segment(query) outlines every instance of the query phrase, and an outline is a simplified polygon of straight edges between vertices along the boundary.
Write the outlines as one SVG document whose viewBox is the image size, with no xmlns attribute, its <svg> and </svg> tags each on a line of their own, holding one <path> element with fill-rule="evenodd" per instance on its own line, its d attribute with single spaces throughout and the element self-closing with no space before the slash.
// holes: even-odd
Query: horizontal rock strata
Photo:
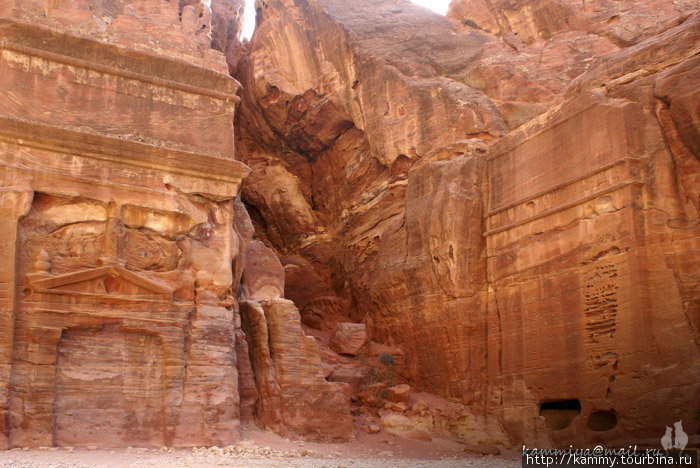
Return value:
<svg viewBox="0 0 700 468">
<path fill-rule="evenodd" d="M 698 2 L 677 2 L 658 10 L 647 2 L 599 2 L 585 9 L 580 2 L 454 2 L 450 11 L 454 24 L 405 2 L 344 2 L 307 0 L 296 2 L 267 1 L 259 13 L 259 26 L 236 74 L 244 86 L 238 141 L 241 159 L 254 169 L 242 192 L 258 231 L 278 252 L 287 272 L 286 295 L 298 295 L 303 320 L 313 327 L 332 329 L 338 309 L 367 324 L 371 339 L 403 348 L 403 375 L 416 387 L 459 399 L 477 413 L 491 416 L 514 440 L 545 444 L 599 441 L 622 443 L 658 439 L 666 426 L 680 419 L 693 431 L 696 424 L 690 409 L 699 396 L 697 263 L 698 237 L 698 131 L 696 107 Z M 303 280 L 313 276 L 313 288 Z"/>
<path fill-rule="evenodd" d="M 240 256 L 233 202 L 248 168 L 233 158 L 233 119 L 238 83 L 227 75 L 224 56 L 209 47 L 209 9 L 197 1 L 180 9 L 177 2 L 151 1 L 128 5 L 123 2 L 3 2 L 0 6 L 0 90 L 4 99 L 0 112 L 0 203 L 4 261 L 0 273 L 0 448 L 28 446 L 101 446 L 226 445 L 240 439 L 239 398 L 233 298 L 235 287 L 231 264 Z"/>
</svg>

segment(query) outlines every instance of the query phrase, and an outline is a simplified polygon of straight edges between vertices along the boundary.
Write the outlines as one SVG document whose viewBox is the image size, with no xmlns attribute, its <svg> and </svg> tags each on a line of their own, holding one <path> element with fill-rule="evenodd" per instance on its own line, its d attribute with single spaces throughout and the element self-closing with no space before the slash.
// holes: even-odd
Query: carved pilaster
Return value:
<svg viewBox="0 0 700 468">
<path fill-rule="evenodd" d="M 14 323 L 16 266 L 15 257 L 18 219 L 27 212 L 31 204 L 33 192 L 23 191 L 2 191 L 0 195 L 0 247 L 0 291 L 0 450 L 7 448 L 9 432 L 9 416 L 8 412 L 9 390 L 13 341 Z"/>
</svg>

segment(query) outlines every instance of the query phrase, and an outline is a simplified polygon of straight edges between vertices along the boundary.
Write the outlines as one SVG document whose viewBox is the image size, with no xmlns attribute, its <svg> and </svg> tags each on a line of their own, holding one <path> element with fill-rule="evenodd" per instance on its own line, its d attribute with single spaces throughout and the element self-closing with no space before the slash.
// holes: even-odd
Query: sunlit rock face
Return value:
<svg viewBox="0 0 700 468">
<path fill-rule="evenodd" d="M 241 54 L 242 49 L 241 36 L 244 19 L 245 0 L 212 0 L 210 3 L 212 15 L 211 26 L 211 47 L 224 53 L 229 67 L 229 71 L 234 71 L 236 67 L 238 58 Z M 189 3 L 193 0 L 180 0 L 180 4 Z"/>
<path fill-rule="evenodd" d="M 299 312 L 293 301 L 284 298 L 285 271 L 274 251 L 257 240 L 253 240 L 245 252 L 245 261 L 238 300 L 240 307 L 240 322 L 248 349 L 250 374 L 249 378 L 255 390 L 255 399 L 250 399 L 252 415 L 259 425 L 283 436 L 321 441 L 349 441 L 356 437 L 350 410 L 346 384 L 327 382 L 323 374 L 320 354 L 315 338 L 304 333 Z M 242 404 L 247 403 L 245 387 L 241 387 Z M 242 383 L 246 383 L 247 378 L 244 371 Z"/>
<path fill-rule="evenodd" d="M 355 439 L 355 431 L 349 409 L 349 398 L 346 392 L 347 384 L 327 381 L 322 373 L 320 354 L 315 339 L 303 332 L 298 310 L 292 301 L 280 298 L 271 298 L 259 302 L 248 300 L 240 302 L 243 327 L 249 343 L 252 368 L 258 393 L 255 413 L 258 421 L 262 426 L 287 437 L 312 439 L 322 441 L 349 441 Z"/>
<path fill-rule="evenodd" d="M 329 352 L 304 330 L 364 329 L 341 354 L 376 357 L 386 352 L 412 391 L 429 391 L 453 400 L 454 415 L 432 421 L 457 437 L 477 439 L 485 454 L 497 445 L 657 444 L 666 427 L 682 419 L 686 433 L 698 432 L 694 414 L 700 394 L 700 132 L 697 47 L 700 25 L 697 1 L 680 1 L 658 8 L 650 2 L 541 2 L 455 1 L 446 19 L 401 0 L 274 0 L 258 3 L 258 28 L 249 46 L 238 42 L 241 2 L 0 0 L 0 229 L 4 261 L 0 267 L 0 448 L 27 446 L 225 445 L 238 439 L 241 418 L 289 437 L 339 441 L 355 438 L 348 396 L 362 384 L 351 366 L 332 369 L 320 362 Z M 430 435 L 406 416 L 383 417 L 383 424 L 427 441 Z M 239 85 L 229 70 L 243 83 L 234 158 L 233 123 Z"/>
<path fill-rule="evenodd" d="M 285 272 L 273 252 L 252 239 L 254 226 L 238 196 L 240 183 L 250 170 L 234 158 L 233 122 L 239 84 L 229 76 L 226 58 L 237 55 L 243 1 L 72 2 L 52 1 L 0 2 L 0 89 L 5 100 L 0 113 L 0 178 L 4 264 L 1 271 L 0 448 L 24 446 L 154 446 L 225 445 L 239 440 L 240 419 L 266 421 L 256 410 L 267 394 L 256 378 L 260 357 L 245 335 L 236 298 L 242 278 L 245 285 L 242 299 L 271 300 L 283 296 Z M 315 341 L 301 332 L 297 308 L 281 299 L 285 313 L 269 315 L 269 326 L 277 338 L 294 329 L 289 339 L 271 339 L 285 408 L 276 429 L 315 439 L 347 440 L 355 437 L 344 390 L 323 380 Z M 297 358 L 307 362 L 297 376 L 281 377 Z M 330 411 L 308 412 L 318 406 L 310 398 L 322 398 Z M 314 379 L 314 393 L 306 385 Z"/>
<path fill-rule="evenodd" d="M 627 443 L 645 439 L 654 444 L 667 425 L 679 420 L 694 428 L 697 424 L 689 409 L 698 399 L 698 273 L 698 175 L 698 119 L 688 109 L 697 107 L 698 94 L 691 82 L 698 79 L 696 51 L 700 17 L 679 11 L 667 29 L 643 36 L 635 45 L 606 54 L 573 80 L 554 108 L 491 145 L 486 170 L 488 192 L 484 230 L 489 288 L 488 325 L 489 349 L 499 349 L 499 354 L 489 353 L 490 401 L 487 407 L 502 414 L 504 427 L 516 438 L 527 438 L 529 433 L 564 445 L 571 440 Z M 635 2 L 635 15 L 652 15 L 644 6 Z"/>
<path fill-rule="evenodd" d="M 480 183 L 487 144 L 473 138 L 493 139 L 507 130 L 493 102 L 481 92 L 440 73 L 458 73 L 474 61 L 489 38 L 487 34 L 456 35 L 450 22 L 405 2 L 390 15 L 388 5 L 361 2 L 348 9 L 344 2 L 264 3 L 248 55 L 239 62 L 244 112 L 239 119 L 239 157 L 254 169 L 243 194 L 259 233 L 278 248 L 286 271 L 285 296 L 295 301 L 308 325 L 322 327 L 345 321 L 335 316 L 349 313 L 368 322 L 377 340 L 402 343 L 414 350 L 406 373 L 431 388 L 457 395 L 479 393 L 485 340 L 476 336 L 485 333 L 485 312 L 480 306 L 485 289 L 479 272 L 485 267 L 479 245 L 482 203 Z M 418 349 L 433 349 L 447 334 L 454 335 L 454 347 L 445 354 L 419 353 Z M 477 248 L 469 249 L 470 239 L 477 240 Z M 467 179 L 474 183 L 467 188 L 460 185 Z M 405 321 L 407 311 L 415 316 Z M 433 214 L 424 216 L 429 206 Z"/>
<path fill-rule="evenodd" d="M 286 273 L 285 296 L 293 299 L 310 327 L 331 329 L 343 312 L 366 323 L 372 340 L 401 347 L 405 354 L 403 374 L 417 388 L 459 399 L 501 426 L 515 443 L 657 442 L 665 427 L 680 419 L 694 432 L 693 410 L 700 395 L 698 263 L 700 245 L 698 175 L 697 62 L 697 4 L 679 2 L 662 10 L 664 26 L 649 22 L 655 10 L 647 3 L 598 2 L 582 13 L 566 2 L 511 2 L 501 10 L 491 1 L 480 19 L 468 12 L 486 2 L 455 2 L 450 10 L 454 23 L 404 2 L 277 1 L 261 3 L 256 32 L 235 76 L 243 83 L 238 140 L 239 157 L 254 170 L 242 192 L 259 235 L 278 251 Z M 636 23 L 628 38 L 616 24 Z"/>
<path fill-rule="evenodd" d="M 233 121 L 238 83 L 227 75 L 224 55 L 209 48 L 209 7 L 197 1 L 188 6 L 166 1 L 124 2 L 30 1 L 0 2 L 0 87 L 4 102 L 0 110 L 0 220 L 3 236 L 0 280 L 0 448 L 24 446 L 106 446 L 221 445 L 239 440 L 239 398 L 235 336 L 235 283 L 231 266 L 240 256 L 233 201 L 249 168 L 233 158 Z"/>
<path fill-rule="evenodd" d="M 700 7 L 698 0 L 684 0 L 673 2 L 656 2 L 648 0 L 597 0 L 586 2 L 566 0 L 453 0 L 446 15 L 472 28 L 478 28 L 499 36 L 510 34 L 516 35 L 524 42 L 529 44 L 541 39 L 547 40 L 558 34 L 573 31 L 582 31 L 607 38 L 621 47 L 627 47 L 658 34 L 677 25 Z"/>
</svg>

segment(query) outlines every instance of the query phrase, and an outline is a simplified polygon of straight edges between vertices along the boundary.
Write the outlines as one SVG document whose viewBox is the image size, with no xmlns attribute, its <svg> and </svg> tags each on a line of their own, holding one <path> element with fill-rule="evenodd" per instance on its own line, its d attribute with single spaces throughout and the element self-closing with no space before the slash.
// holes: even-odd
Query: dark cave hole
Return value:
<svg viewBox="0 0 700 468">
<path fill-rule="evenodd" d="M 601 411 L 597 411 L 589 415 L 588 422 L 588 428 L 593 431 L 600 432 L 610 430 L 616 427 L 617 423 L 617 416 L 615 410 L 605 410 Z"/>
<path fill-rule="evenodd" d="M 545 425 L 552 430 L 561 430 L 566 428 L 570 425 L 574 418 L 581 413 L 581 407 L 579 399 L 569 399 L 567 400 L 562 400 L 546 401 L 541 403 L 539 414 L 545 418 Z"/>
</svg>

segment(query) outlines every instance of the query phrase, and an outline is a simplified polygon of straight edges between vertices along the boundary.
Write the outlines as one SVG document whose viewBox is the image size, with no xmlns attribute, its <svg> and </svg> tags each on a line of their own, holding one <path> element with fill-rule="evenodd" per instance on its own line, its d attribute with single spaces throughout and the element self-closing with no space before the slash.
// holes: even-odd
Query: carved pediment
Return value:
<svg viewBox="0 0 700 468">
<path fill-rule="evenodd" d="M 98 268 L 52 276 L 41 274 L 28 275 L 30 290 L 41 293 L 99 295 L 129 297 L 160 296 L 172 297 L 173 291 L 171 287 L 163 283 L 135 273 L 118 266 L 107 266 Z"/>
</svg>

